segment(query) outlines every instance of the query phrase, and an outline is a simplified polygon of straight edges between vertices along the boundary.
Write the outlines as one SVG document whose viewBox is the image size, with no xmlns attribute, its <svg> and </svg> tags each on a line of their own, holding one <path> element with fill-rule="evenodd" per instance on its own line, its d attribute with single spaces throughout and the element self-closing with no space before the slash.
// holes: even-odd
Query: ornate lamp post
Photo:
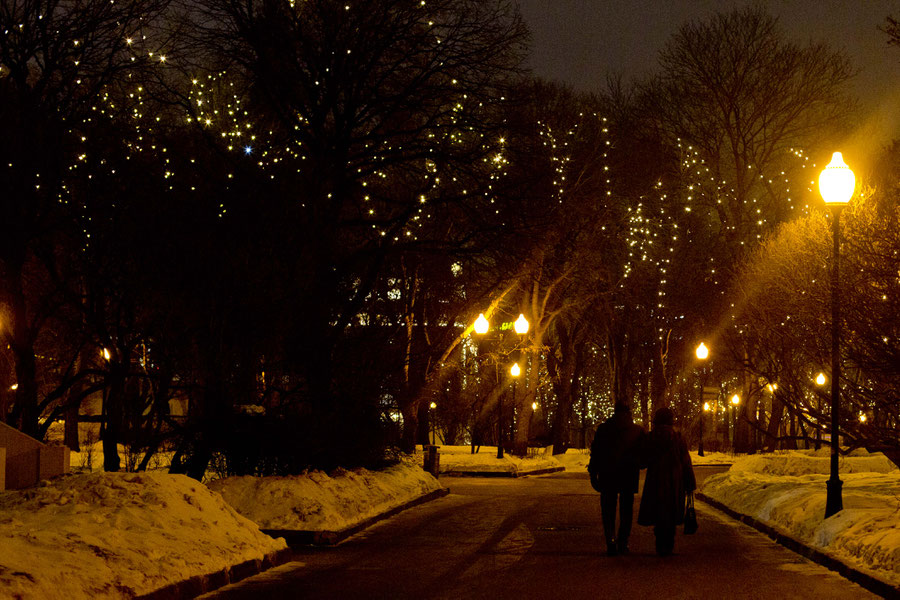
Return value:
<svg viewBox="0 0 900 600">
<path fill-rule="evenodd" d="M 703 373 L 700 377 L 700 402 L 703 403 L 703 392 L 705 383 L 704 379 L 705 371 L 705 361 L 709 355 L 709 351 L 705 343 L 701 342 L 696 349 L 695 352 L 697 359 L 704 362 Z M 698 456 L 704 456 L 703 438 L 704 412 L 701 412 L 700 417 L 700 439 L 698 447 Z M 708 411 L 708 403 L 703 406 L 703 411 Z"/>
<path fill-rule="evenodd" d="M 831 163 L 820 174 L 819 182 L 820 192 L 827 206 L 831 209 L 833 220 L 833 256 L 831 278 L 832 350 L 831 401 L 831 438 L 830 477 L 827 482 L 827 492 L 825 518 L 827 518 L 842 510 L 842 484 L 838 474 L 840 409 L 839 387 L 840 383 L 840 305 L 839 282 L 839 224 L 841 211 L 847 205 L 853 194 L 855 183 L 855 175 L 843 161 L 841 152 L 834 152 Z"/>
<path fill-rule="evenodd" d="M 497 459 L 503 459 L 503 422 L 502 417 L 503 411 L 502 398 L 502 394 L 498 394 L 497 401 Z M 485 335 L 490 330 L 490 324 L 482 312 L 475 321 L 473 328 L 476 334 Z M 528 332 L 530 324 L 522 313 L 513 324 L 513 328 L 516 333 L 521 336 Z M 510 373 L 513 378 L 513 400 L 515 401 L 516 386 L 515 386 L 517 379 L 521 373 L 521 369 L 517 362 L 511 366 Z"/>
</svg>

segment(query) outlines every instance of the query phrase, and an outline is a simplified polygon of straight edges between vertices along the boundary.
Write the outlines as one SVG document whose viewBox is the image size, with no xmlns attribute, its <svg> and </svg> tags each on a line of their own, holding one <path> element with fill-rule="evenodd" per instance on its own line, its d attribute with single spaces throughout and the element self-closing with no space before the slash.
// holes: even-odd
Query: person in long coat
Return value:
<svg viewBox="0 0 900 600">
<path fill-rule="evenodd" d="M 647 471 L 638 516 L 638 524 L 645 526 L 653 526 L 656 539 L 656 550 L 659 555 L 663 556 L 673 553 L 676 527 L 683 523 L 686 505 L 686 496 L 696 488 L 696 482 L 687 445 L 678 431 L 673 427 L 674 417 L 671 409 L 664 407 L 654 413 L 651 431 L 648 435 L 645 447 L 645 456 Z"/>
<path fill-rule="evenodd" d="M 588 470 L 591 475 L 592 486 L 601 494 L 601 510 L 604 533 L 608 555 L 628 554 L 628 542 L 632 527 L 634 496 L 638 491 L 643 439 L 646 434 L 643 428 L 633 422 L 630 408 L 624 404 L 616 404 L 613 415 L 597 428 L 592 444 Z M 619 510 L 619 526 L 616 534 L 616 513 L 617 503 Z"/>
</svg>

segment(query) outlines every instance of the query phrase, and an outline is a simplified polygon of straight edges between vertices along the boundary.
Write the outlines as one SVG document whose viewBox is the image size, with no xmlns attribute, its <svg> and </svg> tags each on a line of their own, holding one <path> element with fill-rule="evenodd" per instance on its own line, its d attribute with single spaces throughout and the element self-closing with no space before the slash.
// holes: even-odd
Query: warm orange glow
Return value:
<svg viewBox="0 0 900 600">
<path fill-rule="evenodd" d="M 520 314 L 514 325 L 515 332 L 518 334 L 524 334 L 528 332 L 529 328 L 529 323 L 524 314 Z"/>
<path fill-rule="evenodd" d="M 519 363 L 514 363 L 510 369 L 510 373 L 513 377 L 517 377 L 521 374 L 521 370 L 518 364 Z"/>
<path fill-rule="evenodd" d="M 697 358 L 703 360 L 707 359 L 709 354 L 709 349 L 702 341 L 696 349 L 696 354 Z"/>
<path fill-rule="evenodd" d="M 478 334 L 482 335 L 488 332 L 489 328 L 489 323 L 483 313 L 480 313 L 474 324 L 474 331 Z"/>
<path fill-rule="evenodd" d="M 819 182 L 820 192 L 826 204 L 831 205 L 840 205 L 847 204 L 852 197 L 855 186 L 855 176 L 853 172 L 844 162 L 840 152 L 834 152 L 831 163 L 820 174 Z"/>
</svg>

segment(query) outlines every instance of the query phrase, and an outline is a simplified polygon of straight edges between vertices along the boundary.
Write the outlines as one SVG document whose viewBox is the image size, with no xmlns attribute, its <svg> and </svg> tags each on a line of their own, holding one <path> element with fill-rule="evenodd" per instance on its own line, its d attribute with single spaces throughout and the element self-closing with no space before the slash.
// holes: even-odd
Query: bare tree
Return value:
<svg viewBox="0 0 900 600">
<path fill-rule="evenodd" d="M 40 435 L 35 343 L 55 304 L 40 295 L 38 282 L 52 280 L 52 267 L 45 264 L 58 254 L 54 245 L 66 239 L 59 235 L 66 230 L 72 256 L 77 253 L 79 241 L 72 217 L 80 211 L 66 184 L 78 176 L 77 166 L 84 157 L 84 143 L 102 111 L 97 111 L 101 95 L 116 83 L 154 62 L 147 48 L 146 30 L 166 3 L 162 0 L 143 0 L 132 2 L 35 0 L 0 1 L 0 124 L 4 132 L 0 145 L 0 159 L 4 165 L 0 179 L 0 185 L 4 190 L 0 211 L 6 231 L 0 246 L 0 304 L 4 314 L 3 339 L 8 343 L 15 362 L 16 396 L 12 418 L 27 434 Z"/>
</svg>

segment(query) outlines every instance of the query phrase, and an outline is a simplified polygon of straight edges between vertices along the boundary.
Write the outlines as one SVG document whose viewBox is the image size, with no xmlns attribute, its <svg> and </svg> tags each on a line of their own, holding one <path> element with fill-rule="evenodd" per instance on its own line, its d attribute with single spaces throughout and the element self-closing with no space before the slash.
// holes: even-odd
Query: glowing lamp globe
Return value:
<svg viewBox="0 0 900 600">
<path fill-rule="evenodd" d="M 514 324 L 514 329 L 517 334 L 524 334 L 528 332 L 529 327 L 529 323 L 524 314 L 520 314 L 518 318 Z"/>
<path fill-rule="evenodd" d="M 820 173 L 819 184 L 820 192 L 827 205 L 846 205 L 851 199 L 855 186 L 855 176 L 853 172 L 844 162 L 840 152 L 834 152 L 831 163 Z"/>
<path fill-rule="evenodd" d="M 821 386 L 825 384 L 826 380 L 825 374 L 820 372 L 817 376 L 816 379 L 816 383 Z"/>
<path fill-rule="evenodd" d="M 740 396 L 736 394 L 731 398 L 732 405 L 738 405 L 740 402 Z"/>
<path fill-rule="evenodd" d="M 699 346 L 696 349 L 696 355 L 698 359 L 704 360 L 709 356 L 709 351 L 705 344 L 701 342 Z"/>
<path fill-rule="evenodd" d="M 486 333 L 489 329 L 489 323 L 483 314 L 479 314 L 479 315 L 474 324 L 474 328 L 475 332 L 482 335 Z"/>
<path fill-rule="evenodd" d="M 510 372 L 513 377 L 517 377 L 520 375 L 521 371 L 520 367 L 519 367 L 518 363 L 514 363 L 510 369 Z"/>
</svg>

